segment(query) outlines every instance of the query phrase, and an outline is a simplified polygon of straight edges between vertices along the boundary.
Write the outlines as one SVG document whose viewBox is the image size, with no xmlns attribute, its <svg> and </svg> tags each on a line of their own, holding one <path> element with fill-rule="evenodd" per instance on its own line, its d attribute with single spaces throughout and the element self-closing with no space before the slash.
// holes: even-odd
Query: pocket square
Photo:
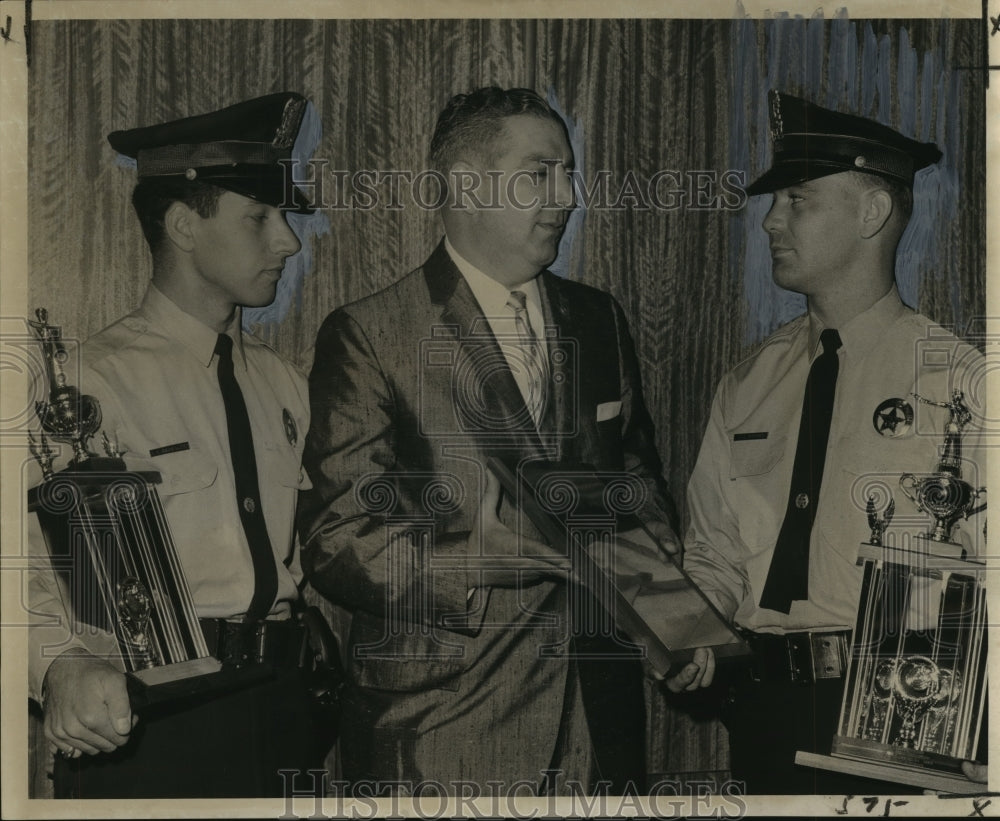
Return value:
<svg viewBox="0 0 1000 821">
<path fill-rule="evenodd" d="M 597 423 L 615 418 L 621 413 L 622 401 L 601 402 L 597 407 L 596 415 Z"/>
</svg>

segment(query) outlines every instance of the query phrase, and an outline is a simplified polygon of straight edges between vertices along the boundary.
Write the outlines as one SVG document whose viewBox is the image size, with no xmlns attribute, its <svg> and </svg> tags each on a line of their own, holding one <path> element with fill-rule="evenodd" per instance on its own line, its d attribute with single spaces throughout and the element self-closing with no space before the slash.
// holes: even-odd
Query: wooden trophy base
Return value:
<svg viewBox="0 0 1000 821">
<path fill-rule="evenodd" d="M 976 792 L 976 785 L 961 773 L 961 760 L 947 759 L 949 763 L 953 762 L 956 772 L 952 772 L 901 763 L 843 754 L 826 755 L 797 751 L 795 757 L 795 764 L 839 772 L 860 777 L 899 783 L 927 789 L 951 793 L 966 794 Z M 945 758 L 939 755 L 934 758 Z"/>
</svg>

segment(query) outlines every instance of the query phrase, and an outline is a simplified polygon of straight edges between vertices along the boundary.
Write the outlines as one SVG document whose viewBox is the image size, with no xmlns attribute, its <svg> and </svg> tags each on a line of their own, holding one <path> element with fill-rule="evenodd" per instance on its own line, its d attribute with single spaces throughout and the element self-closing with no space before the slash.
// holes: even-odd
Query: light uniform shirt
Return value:
<svg viewBox="0 0 1000 821">
<path fill-rule="evenodd" d="M 151 285 L 138 309 L 88 340 L 82 347 L 82 374 L 67 373 L 68 381 L 99 400 L 103 416 L 102 429 L 122 451 L 129 470 L 156 470 L 163 478 L 157 488 L 199 618 L 239 619 L 245 614 L 254 590 L 253 562 L 239 515 L 224 406 L 217 378 L 216 332 L 187 314 Z M 287 617 L 302 576 L 293 526 L 298 489 L 310 486 L 301 465 L 301 454 L 310 417 L 305 376 L 256 338 L 239 332 L 239 315 L 232 327 L 234 370 L 247 406 L 255 448 L 261 499 L 278 575 L 278 591 L 271 617 Z M 30 689 L 36 697 L 49 662 L 69 645 L 61 646 L 56 627 L 31 629 Z M 35 622 L 45 612 L 63 621 L 50 574 L 36 573 L 31 581 L 31 601 Z M 100 654 L 106 649 L 98 637 L 91 637 L 92 650 Z M 100 434 L 91 441 L 91 450 L 101 451 Z M 36 550 L 41 534 L 33 533 L 30 539 Z M 62 456 L 69 457 L 69 446 L 62 446 Z"/>
<path fill-rule="evenodd" d="M 502 351 L 523 398 L 529 403 L 528 373 L 520 359 L 518 335 L 513 310 L 506 304 L 512 290 L 519 290 L 526 295 L 525 305 L 532 331 L 543 351 L 547 350 L 544 319 L 537 280 L 534 278 L 513 288 L 509 288 L 490 277 L 461 256 L 445 237 L 446 250 L 472 291 Z"/>
<path fill-rule="evenodd" d="M 975 487 L 985 484 L 986 471 L 974 425 L 986 417 L 982 403 L 983 355 L 936 324 L 903 306 L 895 289 L 840 329 L 839 369 L 827 455 L 810 547 L 808 600 L 793 602 L 789 615 L 758 607 L 787 503 L 806 378 L 813 360 L 819 355 L 822 326 L 807 314 L 783 327 L 721 381 L 688 490 L 690 525 L 685 543 L 685 569 L 738 626 L 762 632 L 849 629 L 855 623 L 862 573 L 856 562 L 859 545 L 870 537 L 866 508 L 868 494 L 874 494 L 883 512 L 891 492 L 896 509 L 884 542 L 904 547 L 918 547 L 917 535 L 931 530 L 932 518 L 918 510 L 899 488 L 901 473 L 928 474 L 936 469 L 950 412 L 918 403 L 912 392 L 937 401 L 950 401 L 952 387 L 964 388 L 974 419 L 964 438 L 962 477 Z M 875 411 L 883 400 L 900 397 L 913 409 L 914 420 L 908 432 L 886 437 L 876 430 Z M 986 514 L 974 516 L 952 537 L 978 553 Z"/>
</svg>

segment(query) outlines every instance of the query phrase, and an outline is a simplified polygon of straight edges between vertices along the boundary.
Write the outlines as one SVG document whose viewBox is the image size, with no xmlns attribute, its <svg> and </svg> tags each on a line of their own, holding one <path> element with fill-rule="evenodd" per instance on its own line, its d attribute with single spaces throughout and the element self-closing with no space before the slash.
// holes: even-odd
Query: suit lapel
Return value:
<svg viewBox="0 0 1000 821">
<path fill-rule="evenodd" d="M 568 452 L 574 431 L 579 421 L 576 416 L 579 405 L 580 375 L 576 367 L 579 356 L 579 343 L 572 311 L 566 300 L 557 277 L 546 269 L 539 277 L 539 289 L 545 320 L 545 331 L 550 365 L 549 396 L 541 426 L 543 439 L 548 447 L 555 450 L 555 460 L 560 461 L 571 460 L 574 456 Z"/>
<path fill-rule="evenodd" d="M 457 329 L 452 389 L 455 411 L 464 430 L 473 434 L 478 441 L 496 438 L 516 447 L 522 454 L 542 455 L 543 445 L 505 358 L 479 305 L 466 281 L 447 253 L 442 240 L 423 268 L 431 302 L 440 309 L 440 324 Z"/>
</svg>

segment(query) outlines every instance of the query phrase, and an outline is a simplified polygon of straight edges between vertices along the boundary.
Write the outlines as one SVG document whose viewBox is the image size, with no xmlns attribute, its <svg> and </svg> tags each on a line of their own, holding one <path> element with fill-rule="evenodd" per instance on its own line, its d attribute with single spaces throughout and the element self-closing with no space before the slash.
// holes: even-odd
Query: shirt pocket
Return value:
<svg viewBox="0 0 1000 821">
<path fill-rule="evenodd" d="M 787 436 L 780 436 L 775 438 L 735 440 L 730 433 L 730 446 L 731 450 L 730 465 L 730 475 L 731 479 L 767 474 L 781 461 L 785 453 Z"/>
<path fill-rule="evenodd" d="M 152 469 L 160 473 L 161 482 L 158 488 L 161 495 L 166 496 L 180 495 L 202 490 L 213 485 L 218 477 L 218 466 L 214 459 L 195 445 L 191 445 L 189 449 L 160 455 L 150 458 L 148 462 Z"/>
<path fill-rule="evenodd" d="M 727 494 L 727 503 L 732 509 L 737 525 L 740 539 L 749 557 L 765 555 L 774 545 L 784 511 L 788 490 L 786 475 L 787 469 L 786 451 L 787 436 L 763 439 L 734 439 L 730 432 L 730 480 L 733 484 Z"/>
<path fill-rule="evenodd" d="M 307 490 L 313 487 L 302 464 L 300 452 L 288 445 L 279 444 L 267 444 L 258 450 L 258 471 L 263 481 L 272 481 L 283 487 L 301 490 Z"/>
</svg>

